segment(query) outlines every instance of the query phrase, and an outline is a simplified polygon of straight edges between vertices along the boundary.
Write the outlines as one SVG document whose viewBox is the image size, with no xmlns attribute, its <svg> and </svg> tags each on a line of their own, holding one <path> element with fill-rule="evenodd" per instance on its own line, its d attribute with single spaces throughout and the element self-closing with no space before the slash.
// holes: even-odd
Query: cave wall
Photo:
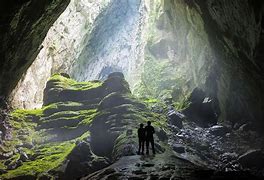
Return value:
<svg viewBox="0 0 264 180">
<path fill-rule="evenodd" d="M 196 87 L 203 89 L 209 97 L 213 98 L 218 111 L 220 107 L 220 114 L 219 121 L 224 122 L 233 126 L 236 124 L 253 123 L 256 127 L 264 127 L 263 117 L 264 100 L 263 91 L 264 87 L 263 74 L 263 2 L 259 1 L 225 0 L 207 0 L 203 1 L 199 0 L 163 0 L 156 4 L 152 4 L 154 11 L 154 15 L 149 18 L 152 22 L 149 32 L 148 42 L 145 49 L 145 62 L 141 78 L 141 83 L 134 92 L 144 96 L 149 95 L 160 98 L 176 98 L 175 100 L 179 101 L 178 93 L 186 96 Z"/>
<path fill-rule="evenodd" d="M 23 108 L 27 109 L 40 108 L 42 105 L 43 90 L 49 77 L 53 74 L 62 72 L 70 74 L 73 64 L 78 57 L 86 43 L 87 40 L 93 27 L 93 24 L 98 15 L 102 12 L 109 2 L 109 0 L 93 0 L 87 1 L 71 0 L 71 1 L 65 10 L 50 28 L 42 44 L 42 48 L 32 64 L 24 74 L 14 89 L 9 97 L 12 107 L 17 108 Z"/>
<path fill-rule="evenodd" d="M 263 128 L 264 123 L 263 118 L 264 97 L 263 92 L 264 86 L 263 75 L 263 55 L 261 55 L 260 51 L 263 47 L 263 1 L 249 1 L 233 0 L 234 1 L 224 0 L 220 1 L 214 0 L 201 1 L 197 0 L 185 0 L 185 2 L 189 8 L 193 8 L 199 10 L 202 17 L 205 23 L 205 30 L 208 35 L 211 46 L 214 52 L 214 56 L 211 57 L 211 62 L 215 64 L 213 72 L 208 78 L 205 88 L 206 92 L 212 96 L 217 97 L 220 106 L 221 112 L 220 120 L 232 125 L 252 122 L 257 128 Z M 167 3 L 174 3 L 171 1 Z"/>
<path fill-rule="evenodd" d="M 75 63 L 71 73 L 74 79 L 81 81 L 84 81 L 96 79 L 105 79 L 109 73 L 116 71 L 124 72 L 123 73 L 132 87 L 138 76 L 140 67 L 144 58 L 143 54 L 144 52 L 144 40 L 143 38 L 146 14 L 145 5 L 145 0 L 112 0 L 105 11 L 96 20 L 92 31 L 80 56 Z"/>
<path fill-rule="evenodd" d="M 218 1 L 214 0 L 162 0 L 148 2 L 142 5 L 137 3 L 133 5 L 134 1 L 121 1 L 126 8 L 122 9 L 114 16 L 106 16 L 102 18 L 98 18 L 97 25 L 91 32 L 92 38 L 86 38 L 85 51 L 80 52 L 80 62 L 71 73 L 79 80 L 99 78 L 113 70 L 113 65 L 125 71 L 125 75 L 135 72 L 133 68 L 141 65 L 141 58 L 157 60 L 144 66 L 142 76 L 147 75 L 157 71 L 161 77 L 167 77 L 166 81 L 160 82 L 161 78 L 153 73 L 152 79 L 148 79 L 147 83 L 157 82 L 151 86 L 157 85 L 168 86 L 169 91 L 173 90 L 175 82 L 183 82 L 178 84 L 187 93 L 197 86 L 205 90 L 208 95 L 218 100 L 221 111 L 220 121 L 231 124 L 251 122 L 263 126 L 263 116 L 264 102 L 263 91 L 264 87 L 263 72 L 263 33 L 263 2 L 259 0 L 235 0 L 231 1 L 227 0 Z M 66 7 L 69 1 L 35 1 L 26 0 L 17 2 L 11 1 L 1 6 L 1 27 L 0 34 L 1 46 L 0 55 L 2 59 L 0 63 L 0 95 L 8 95 L 15 86 L 25 71 L 30 66 L 41 50 L 41 44 L 48 30 Z M 142 30 L 145 16 L 145 11 L 149 8 L 154 14 L 150 19 L 153 23 L 148 32 L 150 36 L 144 34 Z M 147 38 L 148 43 L 144 52 L 140 51 L 145 44 L 139 42 L 140 38 Z M 119 17 L 126 17 L 129 13 L 136 16 L 132 19 Z M 109 28 L 99 28 L 100 23 L 105 23 Z M 112 5 L 106 13 L 120 6 Z M 65 65 L 61 58 L 57 70 L 61 70 L 61 63 Z M 51 48 L 43 48 L 50 53 Z M 185 74 L 178 78 L 176 74 Z M 48 73 L 55 72 L 50 68 Z M 133 42 L 132 44 L 124 43 L 119 42 Z M 65 58 L 70 54 L 64 53 Z M 117 41 L 120 45 L 114 46 Z M 64 48 L 58 48 L 60 52 Z M 142 92 L 148 92 L 144 88 Z M 129 27 L 134 28 L 133 32 Z M 21 91 L 20 95 L 25 93 Z M 118 3 L 120 1 L 112 1 Z"/>
<path fill-rule="evenodd" d="M 147 43 L 145 49 L 145 59 L 144 66 L 141 77 L 141 81 L 135 89 L 134 92 L 140 96 L 150 96 L 163 99 L 170 98 L 174 94 L 172 98 L 177 101 L 186 96 L 196 87 L 204 87 L 207 78 L 213 65 L 210 60 L 213 53 L 209 43 L 208 36 L 204 28 L 204 22 L 199 12 L 195 9 L 189 8 L 182 0 L 172 1 L 161 1 L 160 0 L 149 4 L 149 15 Z"/>
<path fill-rule="evenodd" d="M 69 2 L 69 0 L 54 0 L 50 1 L 42 0 L 25 0 L 19 1 L 12 0 L 8 1 L 1 1 L 0 20 L 1 25 L 0 36 L 1 45 L 0 50 L 0 55 L 1 59 L 0 64 L 0 95 L 8 95 L 15 86 L 23 74 L 35 59 L 37 55 L 41 48 L 40 44 L 41 44 L 47 33 L 50 27 L 58 17 L 65 9 Z"/>
</svg>

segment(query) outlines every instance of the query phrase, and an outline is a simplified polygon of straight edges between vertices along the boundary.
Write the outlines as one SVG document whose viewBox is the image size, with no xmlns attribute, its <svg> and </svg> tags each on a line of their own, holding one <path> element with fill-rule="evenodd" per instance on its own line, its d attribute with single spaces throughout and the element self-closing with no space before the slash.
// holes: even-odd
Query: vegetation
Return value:
<svg viewBox="0 0 264 180">
<path fill-rule="evenodd" d="M 33 154 L 37 157 L 32 161 L 24 162 L 23 165 L 13 170 L 8 171 L 7 173 L 2 176 L 2 178 L 7 178 L 7 179 L 16 177 L 32 175 L 30 176 L 37 176 L 43 173 L 46 173 L 57 168 L 63 164 L 66 158 L 70 152 L 71 152 L 75 145 L 73 142 L 64 142 L 62 143 L 53 143 L 42 145 L 37 146 L 32 150 L 36 152 Z"/>
<path fill-rule="evenodd" d="M 68 78 L 65 77 L 58 74 L 54 74 L 49 80 L 50 82 L 54 82 L 55 85 L 64 89 L 74 90 L 76 91 L 87 90 L 91 89 L 96 88 L 102 85 L 102 82 L 98 81 L 92 81 L 82 82 L 78 82 L 72 79 Z"/>
</svg>

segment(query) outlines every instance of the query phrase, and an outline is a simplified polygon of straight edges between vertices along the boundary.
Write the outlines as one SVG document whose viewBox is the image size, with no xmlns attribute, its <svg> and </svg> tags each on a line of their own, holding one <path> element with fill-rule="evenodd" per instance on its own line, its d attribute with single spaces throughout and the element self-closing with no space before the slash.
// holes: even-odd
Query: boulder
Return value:
<svg viewBox="0 0 264 180">
<path fill-rule="evenodd" d="M 173 144 L 173 147 L 172 147 L 175 152 L 180 153 L 180 154 L 185 153 L 185 147 L 181 144 Z"/>
<path fill-rule="evenodd" d="M 168 137 L 166 133 L 163 129 L 159 129 L 159 130 L 155 132 L 158 137 L 161 141 L 167 141 L 168 139 Z"/>
<path fill-rule="evenodd" d="M 167 116 L 168 120 L 171 125 L 174 125 L 181 129 L 182 127 L 183 129 L 183 125 L 182 122 L 185 116 L 182 114 L 174 110 L 170 110 L 167 114 Z"/>
<path fill-rule="evenodd" d="M 28 159 L 29 161 L 29 157 L 28 156 L 24 151 L 20 150 L 19 154 L 20 152 L 20 160 L 23 162 L 27 161 Z"/>
<path fill-rule="evenodd" d="M 108 79 L 105 80 L 103 84 L 104 92 L 105 95 L 107 95 L 114 92 L 123 93 L 128 93 L 132 92 L 130 91 L 128 82 L 124 79 L 124 75 L 123 74 L 118 72 L 114 72 L 114 73 L 109 74 Z"/>
<path fill-rule="evenodd" d="M 70 78 L 70 75 L 66 73 L 60 73 L 60 75 L 66 78 Z"/>
<path fill-rule="evenodd" d="M 256 168 L 263 169 L 264 167 L 264 156 L 263 152 L 259 149 L 252 149 L 254 150 L 250 150 L 238 157 L 238 162 L 245 168 Z"/>
<path fill-rule="evenodd" d="M 210 133 L 217 136 L 225 136 L 229 131 L 229 129 L 227 127 L 219 125 L 217 125 L 210 127 L 209 130 Z"/>
<path fill-rule="evenodd" d="M 120 79 L 124 79 L 124 74 L 121 72 L 112 72 L 114 73 L 110 73 L 108 76 L 108 78 L 117 77 L 122 78 Z"/>
</svg>

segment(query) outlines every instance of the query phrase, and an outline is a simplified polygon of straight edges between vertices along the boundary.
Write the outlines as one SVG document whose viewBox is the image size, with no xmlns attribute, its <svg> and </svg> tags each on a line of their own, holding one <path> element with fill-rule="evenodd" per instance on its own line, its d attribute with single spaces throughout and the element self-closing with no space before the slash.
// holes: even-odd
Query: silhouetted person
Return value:
<svg viewBox="0 0 264 180">
<path fill-rule="evenodd" d="M 141 125 L 140 123 L 140 129 L 139 127 L 138 132 L 139 146 L 138 153 L 139 155 L 141 150 L 141 154 L 144 154 L 144 149 L 145 135 L 145 130 L 142 123 Z"/>
<path fill-rule="evenodd" d="M 149 143 L 151 143 L 152 149 L 153 154 L 155 154 L 154 144 L 154 140 L 153 135 L 155 132 L 154 128 L 155 127 L 151 126 L 151 122 L 149 121 L 148 120 L 147 125 L 145 128 L 146 138 L 146 154 L 149 154 Z"/>
</svg>

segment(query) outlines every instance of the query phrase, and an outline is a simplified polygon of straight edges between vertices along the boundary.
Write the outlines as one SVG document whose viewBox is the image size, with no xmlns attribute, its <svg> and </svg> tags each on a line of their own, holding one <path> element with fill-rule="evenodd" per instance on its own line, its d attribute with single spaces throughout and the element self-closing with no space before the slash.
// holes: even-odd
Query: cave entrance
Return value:
<svg viewBox="0 0 264 180">
<path fill-rule="evenodd" d="M 175 102 L 178 108 L 184 105 L 184 101 L 196 87 L 204 89 L 210 73 L 208 70 L 212 66 L 211 58 L 213 54 L 208 41 L 208 37 L 204 29 L 204 22 L 199 12 L 193 8 L 190 9 L 187 4 L 181 1 L 175 1 L 173 4 L 167 1 L 127 0 L 85 0 L 81 1 L 71 0 L 69 5 L 50 29 L 42 45 L 42 49 L 34 62 L 28 70 L 24 77 L 13 91 L 11 101 L 14 106 L 20 108 L 36 108 L 42 105 L 43 90 L 48 79 L 53 73 L 67 73 L 72 78 L 79 81 L 83 81 L 99 79 L 103 80 L 110 73 L 114 71 L 120 71 L 124 73 L 125 77 L 129 83 L 132 91 L 137 96 L 146 98 L 171 99 Z"/>
</svg>

